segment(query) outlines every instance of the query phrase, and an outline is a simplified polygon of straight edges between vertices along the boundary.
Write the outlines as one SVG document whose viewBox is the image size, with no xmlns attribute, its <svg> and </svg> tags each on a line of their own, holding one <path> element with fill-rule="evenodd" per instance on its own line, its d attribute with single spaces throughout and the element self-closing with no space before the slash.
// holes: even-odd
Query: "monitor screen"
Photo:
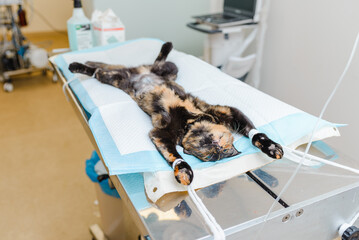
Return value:
<svg viewBox="0 0 359 240">
<path fill-rule="evenodd" d="M 249 14 L 253 16 L 255 12 L 255 5 L 256 1 L 254 0 L 224 0 L 224 9 L 227 10 L 237 13 L 240 13 Z"/>
</svg>

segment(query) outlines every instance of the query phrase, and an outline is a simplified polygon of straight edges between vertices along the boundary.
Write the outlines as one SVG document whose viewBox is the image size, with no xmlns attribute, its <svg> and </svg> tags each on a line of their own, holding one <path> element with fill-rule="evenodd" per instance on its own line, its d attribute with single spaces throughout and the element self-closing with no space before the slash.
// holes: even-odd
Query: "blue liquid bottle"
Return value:
<svg viewBox="0 0 359 240">
<path fill-rule="evenodd" d="M 69 40 L 70 48 L 72 51 L 90 48 L 93 47 L 93 38 L 92 25 L 89 19 L 85 15 L 82 6 L 81 0 L 74 0 L 74 5 L 73 14 L 71 18 L 67 22 L 68 38 Z"/>
</svg>

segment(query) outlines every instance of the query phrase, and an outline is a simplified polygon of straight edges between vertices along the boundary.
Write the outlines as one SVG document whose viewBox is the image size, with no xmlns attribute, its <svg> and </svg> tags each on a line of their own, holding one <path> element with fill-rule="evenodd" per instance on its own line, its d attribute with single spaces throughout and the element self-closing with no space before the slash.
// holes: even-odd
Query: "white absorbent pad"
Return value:
<svg viewBox="0 0 359 240">
<path fill-rule="evenodd" d="M 111 175 L 140 172 L 144 173 L 146 192 L 149 198 L 155 202 L 166 193 L 185 190 L 184 186 L 177 183 L 174 178 L 172 169 L 158 152 L 148 136 L 152 126 L 150 117 L 142 111 L 132 99 L 122 91 L 111 86 L 100 83 L 94 78 L 75 75 L 68 71 L 68 65 L 72 62 L 99 61 L 111 64 L 119 64 L 127 66 L 134 66 L 153 63 L 159 52 L 163 42 L 156 39 L 139 39 L 118 44 L 60 55 L 51 59 L 60 69 L 67 80 L 77 79 L 69 84 L 84 108 L 91 115 L 89 124 L 108 169 Z M 186 91 L 211 104 L 218 104 L 236 107 L 249 117 L 258 129 L 280 144 L 294 148 L 309 141 L 309 136 L 318 118 L 280 101 L 244 83 L 225 74 L 216 68 L 192 56 L 173 50 L 168 57 L 168 61 L 172 61 L 177 65 L 179 70 L 176 82 L 184 87 Z M 222 181 L 250 170 L 258 168 L 273 161 L 262 153 L 250 143 L 249 139 L 237 134 L 233 145 L 242 153 L 238 156 L 221 160 L 216 162 L 203 162 L 193 156 L 185 154 L 180 146 L 177 147 L 178 151 L 194 170 L 193 188 L 201 188 Z M 336 125 L 321 119 L 313 140 L 318 140 L 333 136 L 340 136 Z"/>
</svg>

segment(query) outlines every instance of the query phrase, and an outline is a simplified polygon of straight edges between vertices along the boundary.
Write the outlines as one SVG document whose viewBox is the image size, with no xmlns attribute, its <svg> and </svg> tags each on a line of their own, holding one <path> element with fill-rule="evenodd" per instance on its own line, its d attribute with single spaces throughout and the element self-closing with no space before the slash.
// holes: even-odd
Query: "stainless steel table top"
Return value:
<svg viewBox="0 0 359 240">
<path fill-rule="evenodd" d="M 198 239 L 203 238 L 211 234 L 205 225 L 193 202 L 186 193 L 171 194 L 162 198 L 155 204 L 149 202 L 145 196 L 142 174 L 129 174 L 117 176 L 120 182 L 124 187 L 148 231 L 152 239 Z M 265 216 L 274 200 L 268 193 L 246 175 L 242 175 L 220 183 L 201 189 L 196 192 L 223 229 L 230 233 L 231 228 L 242 226 L 249 224 L 254 220 Z M 302 167 L 292 184 L 284 194 L 281 199 L 290 206 L 295 206 L 302 202 L 316 198 L 337 190 L 343 189 L 359 182 L 359 176 L 345 170 L 325 165 L 318 167 Z M 284 158 L 252 172 L 262 182 L 276 194 L 280 192 L 298 165 Z M 333 155 L 325 156 L 312 147 L 311 151 L 318 155 L 355 168 L 359 168 L 359 164 L 338 151 Z M 284 209 L 283 205 L 277 204 L 272 212 Z"/>
</svg>

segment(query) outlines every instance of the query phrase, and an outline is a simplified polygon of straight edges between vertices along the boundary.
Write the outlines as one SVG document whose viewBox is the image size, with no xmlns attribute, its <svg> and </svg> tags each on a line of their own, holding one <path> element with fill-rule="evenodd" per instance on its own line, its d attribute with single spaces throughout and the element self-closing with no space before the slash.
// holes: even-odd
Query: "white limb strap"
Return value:
<svg viewBox="0 0 359 240">
<path fill-rule="evenodd" d="M 185 162 L 185 160 L 179 158 L 175 160 L 172 164 L 172 168 L 175 169 L 176 166 L 182 162 Z"/>
<path fill-rule="evenodd" d="M 308 154 L 302 161 L 303 155 L 304 152 L 303 152 L 289 148 L 285 146 L 281 146 L 283 147 L 284 154 L 286 158 L 287 159 L 294 162 L 299 164 L 301 161 L 303 165 L 312 167 L 321 165 L 321 163 L 317 161 L 312 161 L 313 158 L 308 157 Z"/>
<path fill-rule="evenodd" d="M 189 185 L 187 189 L 190 197 L 193 202 L 202 216 L 207 226 L 208 226 L 210 230 L 213 234 L 215 240 L 225 240 L 225 234 L 223 230 L 205 206 L 194 190 L 192 186 L 193 185 Z M 178 157 L 172 164 L 172 168 L 175 169 L 175 167 L 179 164 L 183 162 L 185 162 L 186 161 Z"/>
<path fill-rule="evenodd" d="M 260 132 L 256 129 L 253 129 L 249 131 L 248 136 L 248 137 L 252 143 L 252 140 L 255 134 L 256 136 L 256 134 Z"/>
<path fill-rule="evenodd" d="M 299 155 L 301 157 L 298 157 L 299 159 L 304 157 L 306 161 L 312 161 L 321 163 L 329 165 L 340 168 L 345 170 L 350 171 L 354 173 L 359 174 L 359 170 L 343 165 L 336 163 L 332 161 L 329 161 L 325 159 L 315 156 L 309 154 L 305 154 L 305 152 L 303 152 L 283 146 L 285 153 L 294 153 Z M 291 155 L 286 157 L 288 158 L 288 159 L 297 163 L 298 163 L 298 161 L 291 158 L 296 155 Z M 313 165 L 319 165 L 314 163 Z"/>
<path fill-rule="evenodd" d="M 188 192 L 190 197 L 202 216 L 206 224 L 210 229 L 210 230 L 213 234 L 214 240 L 225 240 L 226 237 L 224 232 L 220 225 L 216 222 L 216 220 L 211 214 L 205 206 L 202 201 L 196 193 L 191 184 L 188 187 Z"/>
<path fill-rule="evenodd" d="M 74 81 L 79 79 L 76 75 L 75 73 L 72 78 L 66 82 L 64 84 L 62 88 L 63 88 L 63 91 L 65 96 L 68 102 L 69 100 L 68 96 L 67 94 L 65 90 L 66 90 L 66 87 L 69 88 L 68 86 L 70 86 L 68 85 Z M 91 77 L 94 77 L 98 70 L 97 68 L 94 73 Z"/>
<path fill-rule="evenodd" d="M 69 98 L 66 92 L 66 86 L 68 89 L 69 84 L 74 81 L 78 79 L 75 75 L 69 80 L 70 81 L 65 82 L 63 86 L 62 86 L 64 94 L 67 100 L 68 102 L 69 100 Z"/>
</svg>

